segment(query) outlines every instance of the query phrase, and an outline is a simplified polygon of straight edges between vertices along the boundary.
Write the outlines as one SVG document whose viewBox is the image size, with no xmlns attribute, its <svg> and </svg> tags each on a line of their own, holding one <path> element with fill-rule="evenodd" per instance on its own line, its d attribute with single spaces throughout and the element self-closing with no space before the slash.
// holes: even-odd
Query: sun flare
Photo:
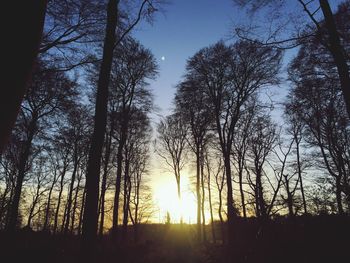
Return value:
<svg viewBox="0 0 350 263">
<path fill-rule="evenodd" d="M 155 202 L 159 209 L 159 222 L 164 222 L 166 217 L 167 212 L 169 212 L 171 221 L 173 223 L 179 223 L 182 217 L 183 222 L 191 224 L 196 222 L 196 199 L 194 193 L 191 191 L 189 182 L 188 177 L 183 176 L 181 179 L 181 200 L 179 200 L 177 193 L 177 189 L 176 185 L 175 178 L 170 178 L 173 180 L 168 180 L 163 182 L 156 188 L 154 192 L 154 196 Z"/>
</svg>

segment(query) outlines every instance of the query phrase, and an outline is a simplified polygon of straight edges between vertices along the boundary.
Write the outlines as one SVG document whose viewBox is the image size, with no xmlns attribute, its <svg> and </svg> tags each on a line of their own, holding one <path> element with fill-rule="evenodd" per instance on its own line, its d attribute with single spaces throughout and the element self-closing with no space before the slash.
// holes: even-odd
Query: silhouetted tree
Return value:
<svg viewBox="0 0 350 263">
<path fill-rule="evenodd" d="M 137 24 L 144 15 L 150 15 L 156 10 L 152 5 L 151 0 L 143 0 L 136 19 L 121 35 L 117 41 L 116 36 L 116 31 L 118 22 L 119 0 L 110 0 L 107 5 L 107 12 L 106 27 L 102 58 L 97 86 L 97 87 L 94 122 L 94 129 L 91 141 L 91 145 L 89 153 L 88 165 L 86 179 L 86 196 L 83 223 L 83 239 L 88 246 L 91 241 L 93 243 L 97 234 L 98 212 L 99 178 L 104 137 L 106 128 L 107 118 L 108 90 L 111 71 L 113 58 L 113 53 L 115 46 L 119 44 L 124 38 Z M 147 12 L 144 11 L 145 6 L 149 6 Z"/>
<path fill-rule="evenodd" d="M 213 118 L 208 101 L 208 97 L 204 96 L 202 87 L 200 87 L 201 83 L 197 83 L 191 79 L 187 81 L 184 81 L 178 85 L 175 97 L 176 109 L 182 117 L 184 121 L 188 123 L 189 127 L 189 145 L 196 157 L 196 184 L 197 206 L 197 224 L 198 240 L 201 241 L 201 235 L 202 231 L 201 226 L 201 213 L 203 213 L 204 209 L 201 204 L 204 200 L 204 196 L 201 196 L 201 184 L 203 189 L 204 185 L 202 183 L 204 175 L 201 172 L 201 168 L 204 164 L 204 148 L 208 138 L 208 132 L 212 123 Z"/>
<path fill-rule="evenodd" d="M 63 73 L 50 71 L 42 62 L 38 62 L 36 68 L 30 87 L 28 87 L 17 123 L 18 127 L 14 133 L 21 139 L 21 145 L 19 151 L 16 183 L 15 190 L 11 206 L 10 218 L 8 225 L 8 231 L 14 231 L 16 224 L 19 204 L 23 181 L 30 163 L 28 162 L 33 150 L 32 146 L 36 136 L 44 129 L 43 125 L 48 125 L 47 119 L 57 114 L 66 107 L 75 95 L 74 87 L 75 83 L 68 79 Z"/>
<path fill-rule="evenodd" d="M 304 128 L 305 124 L 299 118 L 297 113 L 298 109 L 293 109 L 292 105 L 295 104 L 292 102 L 286 105 L 285 110 L 285 115 L 289 124 L 288 133 L 290 133 L 294 140 L 296 156 L 296 161 L 294 169 L 297 171 L 298 178 L 297 181 L 300 186 L 300 190 L 302 197 L 302 203 L 305 215 L 307 212 L 307 207 L 304 188 L 303 177 L 303 171 L 306 165 L 304 163 L 301 157 L 301 143 L 303 138 Z"/>
<path fill-rule="evenodd" d="M 253 195 L 255 199 L 255 206 L 256 216 L 260 218 L 266 219 L 268 215 L 268 206 L 264 197 L 265 192 L 263 187 L 264 183 L 263 179 L 266 174 L 264 167 L 265 167 L 267 160 L 269 154 L 271 154 L 276 144 L 277 135 L 276 132 L 276 126 L 271 120 L 268 115 L 264 114 L 255 116 L 252 121 L 252 126 L 251 133 L 247 141 L 249 154 L 248 155 L 251 159 L 252 164 L 250 169 L 256 178 L 252 179 L 250 171 L 248 175 L 249 184 L 252 189 L 254 193 Z"/>
<path fill-rule="evenodd" d="M 158 137 L 156 141 L 156 151 L 158 155 L 162 158 L 171 169 L 174 173 L 176 181 L 177 188 L 177 192 L 180 203 L 181 201 L 181 172 L 186 162 L 186 154 L 185 150 L 188 133 L 188 128 L 183 119 L 179 114 L 175 113 L 164 118 L 166 119 L 161 120 L 157 127 Z M 182 216 L 181 221 L 182 223 Z"/>
<path fill-rule="evenodd" d="M 286 33 L 279 27 L 273 29 L 268 36 L 267 44 L 283 47 L 286 43 L 288 48 L 294 47 L 303 43 L 318 41 L 331 56 L 336 69 L 339 80 L 343 98 L 345 102 L 348 117 L 350 117 L 350 84 L 348 47 L 345 43 L 348 39 L 345 32 L 349 33 L 349 14 L 350 4 L 348 0 L 339 5 L 337 13 L 333 14 L 328 0 L 318 0 L 318 4 L 313 1 L 298 0 L 297 3 L 313 23 L 305 26 L 306 30 L 299 25 L 295 28 L 302 28 L 301 32 L 296 32 L 289 38 L 276 39 L 276 36 Z M 252 12 L 258 11 L 267 6 L 271 6 L 275 9 L 274 12 L 280 8 L 286 8 L 287 3 L 290 4 L 289 1 L 264 0 L 248 1 L 234 0 L 242 6 L 250 5 Z M 238 34 L 245 39 L 250 38 L 246 34 L 242 34 L 242 30 L 237 30 Z M 324 19 L 320 20 L 318 17 L 321 11 Z M 286 24 L 285 25 L 290 24 L 289 20 Z M 280 15 L 277 19 L 281 19 Z M 298 23 L 296 20 L 294 23 Z"/>
<path fill-rule="evenodd" d="M 113 69 L 111 85 L 114 90 L 115 88 L 115 96 L 117 96 L 119 105 L 118 106 L 117 113 L 118 122 L 116 126 L 118 139 L 118 145 L 116 157 L 117 165 L 117 175 L 116 180 L 113 213 L 113 232 L 117 231 L 119 211 L 119 203 L 123 166 L 123 152 L 125 149 L 125 145 L 128 139 L 129 131 L 129 123 L 135 111 L 134 108 L 139 108 L 145 112 L 149 112 L 152 108 L 152 100 L 150 91 L 147 88 L 147 84 L 146 80 L 155 78 L 157 71 L 157 65 L 151 52 L 134 40 L 129 38 L 115 51 L 119 54 L 115 58 Z"/>
<path fill-rule="evenodd" d="M 94 122 L 94 129 L 91 141 L 87 166 L 86 183 L 86 196 L 83 221 L 83 239 L 86 246 L 94 243 L 97 231 L 98 215 L 98 205 L 99 183 L 100 163 L 107 119 L 108 88 L 112 63 L 114 44 L 115 46 L 115 31 L 117 26 L 118 14 L 118 8 L 119 0 L 109 0 L 107 8 L 107 19 L 104 44 L 103 49 L 103 54 L 97 87 Z"/>
<path fill-rule="evenodd" d="M 254 96 L 248 103 L 246 108 L 242 109 L 242 115 L 237 125 L 233 142 L 233 148 L 232 152 L 233 160 L 233 164 L 237 172 L 238 176 L 239 189 L 241 197 L 241 203 L 243 215 L 244 219 L 247 217 L 245 196 L 244 183 L 243 177 L 248 156 L 247 157 L 248 147 L 248 142 L 249 138 L 253 132 L 254 127 L 253 122 L 253 118 L 257 115 L 261 108 L 258 104 L 258 99 Z"/>
<path fill-rule="evenodd" d="M 328 53 L 320 53 L 320 48 L 315 49 L 314 46 L 318 42 L 303 44 L 299 53 L 290 66 L 290 77 L 293 84 L 293 88 L 290 94 L 288 107 L 305 125 L 305 139 L 309 145 L 314 146 L 318 148 L 322 165 L 334 179 L 335 192 L 337 199 L 338 212 L 343 214 L 342 191 L 348 197 L 348 173 L 346 173 L 348 160 L 347 150 L 349 146 L 348 141 L 348 131 L 349 119 L 341 113 L 345 111 L 345 105 L 341 94 L 340 85 L 334 65 L 329 59 Z"/>
<path fill-rule="evenodd" d="M 227 189 L 227 200 L 229 235 L 229 241 L 231 244 L 233 229 L 233 220 L 235 216 L 233 201 L 231 159 L 232 145 L 235 133 L 235 128 L 241 114 L 242 107 L 255 92 L 262 87 L 269 84 L 276 84 L 278 81 L 277 77 L 279 69 L 281 56 L 281 52 L 268 47 L 264 47 L 254 42 L 240 41 L 231 46 L 227 46 L 220 42 L 212 46 L 203 49 L 198 52 L 188 61 L 187 68 L 187 77 L 194 79 L 202 84 L 204 92 L 209 99 L 215 119 L 216 132 L 218 137 L 225 166 Z"/>
</svg>

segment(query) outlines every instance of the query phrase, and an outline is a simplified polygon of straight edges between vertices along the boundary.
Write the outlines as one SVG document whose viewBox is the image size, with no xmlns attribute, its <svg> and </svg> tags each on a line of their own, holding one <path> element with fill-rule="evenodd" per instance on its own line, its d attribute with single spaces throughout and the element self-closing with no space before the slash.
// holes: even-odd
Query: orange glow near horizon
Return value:
<svg viewBox="0 0 350 263">
<path fill-rule="evenodd" d="M 158 183 L 154 190 L 154 201 L 159 210 L 158 219 L 157 221 L 161 223 L 165 222 L 167 212 L 169 212 L 171 220 L 171 223 L 179 223 L 182 217 L 184 223 L 187 223 L 191 224 L 196 223 L 197 217 L 197 207 L 195 194 L 191 190 L 190 183 L 187 175 L 184 174 L 181 178 L 181 202 L 179 199 L 177 194 L 177 190 L 175 178 L 170 178 L 170 174 L 166 179 Z"/>
</svg>

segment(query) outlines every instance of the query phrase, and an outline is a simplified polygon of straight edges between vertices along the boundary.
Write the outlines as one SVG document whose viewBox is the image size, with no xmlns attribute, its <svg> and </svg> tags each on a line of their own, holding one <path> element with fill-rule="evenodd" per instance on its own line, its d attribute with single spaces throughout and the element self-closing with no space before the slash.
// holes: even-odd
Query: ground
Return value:
<svg viewBox="0 0 350 263">
<path fill-rule="evenodd" d="M 107 235 L 98 241 L 96 259 L 89 257 L 90 262 L 157 263 L 196 263 L 227 262 L 230 254 L 233 262 L 334 262 L 348 262 L 349 258 L 350 230 L 350 218 L 337 216 L 320 216 L 316 217 L 300 217 L 292 219 L 281 218 L 262 223 L 254 219 L 245 220 L 236 218 L 233 246 L 228 247 L 219 240 L 215 243 L 210 240 L 198 244 L 194 225 L 142 225 L 140 233 L 140 240 L 136 244 L 133 240 L 132 229 L 131 227 L 128 234 L 130 240 L 116 243 Z M 0 248 L 3 262 L 84 262 L 80 246 L 80 239 L 76 236 L 54 236 L 47 233 L 27 231 L 22 230 L 15 234 L 0 233 Z M 211 235 L 211 227 L 207 226 L 207 238 Z"/>
</svg>

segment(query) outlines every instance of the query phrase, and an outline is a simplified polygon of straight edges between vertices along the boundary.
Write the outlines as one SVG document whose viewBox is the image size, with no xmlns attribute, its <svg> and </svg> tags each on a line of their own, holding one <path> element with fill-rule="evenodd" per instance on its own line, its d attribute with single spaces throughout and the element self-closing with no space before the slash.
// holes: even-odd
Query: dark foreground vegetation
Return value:
<svg viewBox="0 0 350 263">
<path fill-rule="evenodd" d="M 329 215 L 319 216 L 302 216 L 291 219 L 282 217 L 267 221 L 263 224 L 254 218 L 247 219 L 237 218 L 235 225 L 235 238 L 229 250 L 232 254 L 233 262 L 345 262 L 348 257 L 348 246 L 350 242 L 350 218 L 345 216 Z M 219 224 L 217 224 L 217 242 L 209 241 L 210 229 L 207 225 L 208 241 L 199 244 L 196 239 L 196 230 L 195 225 L 179 224 L 145 224 L 140 226 L 140 240 L 136 244 L 132 239 L 132 228 L 129 229 L 129 242 L 113 242 L 108 234 L 98 241 L 95 259 L 89 262 L 165 262 L 226 262 L 226 244 L 223 244 L 219 229 Z M 2 232 L 0 236 L 0 246 L 2 250 L 2 262 L 63 262 L 79 262 L 84 258 L 81 254 L 79 237 L 75 236 L 51 235 L 44 232 L 35 232 L 28 229 L 23 229 L 15 235 L 7 236 Z"/>
</svg>

